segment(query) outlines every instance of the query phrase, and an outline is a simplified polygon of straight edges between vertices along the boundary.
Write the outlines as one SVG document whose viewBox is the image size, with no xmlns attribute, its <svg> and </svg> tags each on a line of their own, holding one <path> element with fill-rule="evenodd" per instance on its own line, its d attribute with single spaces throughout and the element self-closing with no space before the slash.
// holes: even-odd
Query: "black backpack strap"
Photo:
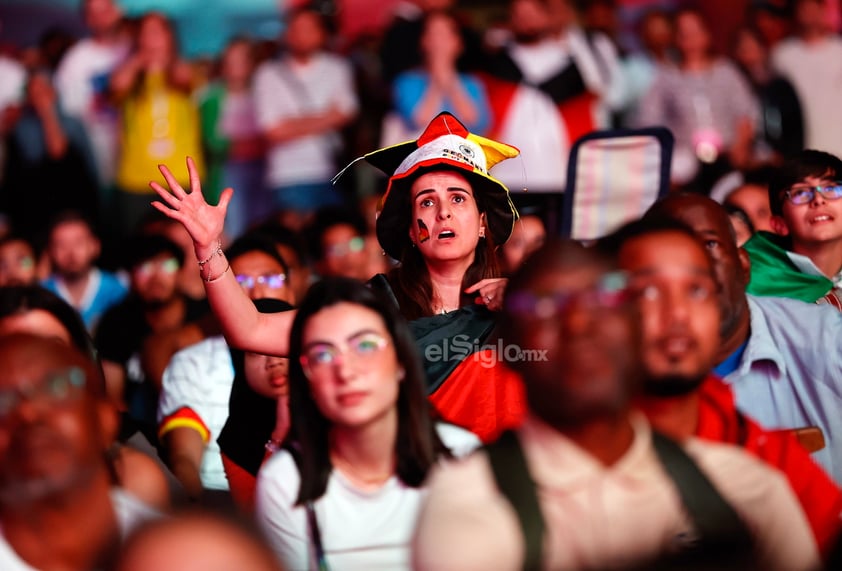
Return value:
<svg viewBox="0 0 842 571">
<path fill-rule="evenodd" d="M 523 570 L 537 570 L 541 568 L 543 538 L 545 526 L 536 491 L 536 485 L 529 472 L 525 457 L 517 436 L 514 431 L 505 431 L 496 442 L 485 446 L 486 451 L 498 488 L 515 509 L 525 542 L 526 549 Z"/>
<path fill-rule="evenodd" d="M 727 503 L 694 461 L 679 444 L 659 433 L 653 431 L 653 443 L 658 458 L 675 485 L 683 503 L 695 525 L 700 537 L 700 546 L 710 552 L 716 552 L 722 556 L 737 555 L 751 551 L 752 541 L 747 528 L 731 505 Z"/>
</svg>

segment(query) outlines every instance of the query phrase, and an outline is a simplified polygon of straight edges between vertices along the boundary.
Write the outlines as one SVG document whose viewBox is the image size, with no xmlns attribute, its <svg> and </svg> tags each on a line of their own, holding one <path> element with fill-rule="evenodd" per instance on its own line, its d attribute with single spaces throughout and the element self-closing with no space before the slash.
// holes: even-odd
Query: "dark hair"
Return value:
<svg viewBox="0 0 842 571">
<path fill-rule="evenodd" d="M 283 20 L 287 29 L 293 21 L 300 16 L 308 14 L 315 15 L 325 35 L 327 41 L 336 31 L 336 23 L 329 7 L 329 2 L 314 0 L 310 0 L 287 10 Z"/>
<path fill-rule="evenodd" d="M 328 206 L 318 210 L 308 230 L 310 251 L 313 260 L 322 260 L 325 254 L 322 241 L 323 235 L 331 228 L 341 225 L 349 225 L 361 237 L 367 235 L 367 226 L 364 218 L 356 211 L 346 207 Z"/>
<path fill-rule="evenodd" d="M 285 274 L 289 277 L 290 271 L 289 266 L 279 252 L 275 243 L 270 236 L 257 233 L 249 233 L 237 239 L 226 249 L 225 254 L 229 261 L 248 253 L 255 252 L 261 252 L 269 256 L 278 262 L 282 267 Z"/>
<path fill-rule="evenodd" d="M 0 320 L 10 316 L 19 315 L 35 310 L 42 310 L 50 314 L 58 320 L 68 332 L 73 346 L 92 361 L 101 375 L 98 356 L 93 341 L 84 324 L 78 312 L 64 300 L 52 292 L 38 285 L 12 286 L 0 287 Z M 105 395 L 104 377 L 100 377 L 102 395 Z"/>
<path fill-rule="evenodd" d="M 124 264 L 127 269 L 132 269 L 145 262 L 162 254 L 169 254 L 179 262 L 179 266 L 182 266 L 184 261 L 184 252 L 180 246 L 165 236 L 157 234 L 145 234 L 132 237 L 126 245 L 126 250 L 124 258 Z"/>
<path fill-rule="evenodd" d="M 837 179 L 842 176 L 842 161 L 835 155 L 820 150 L 807 149 L 787 158 L 778 169 L 774 170 L 770 177 L 768 193 L 771 211 L 775 215 L 782 216 L 784 199 L 782 193 L 795 184 L 803 181 L 808 177 Z"/>
<path fill-rule="evenodd" d="M 253 233 L 268 236 L 277 244 L 287 246 L 294 251 L 300 265 L 305 266 L 309 265 L 309 253 L 304 241 L 298 232 L 294 231 L 273 218 L 264 222 L 254 228 Z"/>
<path fill-rule="evenodd" d="M 38 249 L 32 240 L 14 231 L 13 231 L 3 236 L 0 236 L 0 247 L 16 242 L 21 242 L 27 245 L 32 251 L 34 256 L 37 258 L 40 254 Z"/>
<path fill-rule="evenodd" d="M 641 218 L 628 222 L 596 242 L 595 247 L 606 255 L 617 256 L 625 243 L 632 239 L 652 234 L 671 232 L 680 233 L 690 238 L 695 242 L 699 243 L 699 236 L 690 226 L 681 221 L 658 212 L 654 212 Z"/>
<path fill-rule="evenodd" d="M 248 383 L 245 376 L 245 351 L 229 347 L 234 372 L 234 376 L 229 399 L 229 414 L 217 440 L 221 451 L 233 462 L 256 477 L 265 455 L 264 443 L 270 438 L 276 422 L 277 400 L 262 395 L 253 390 Z M 292 305 L 281 300 L 267 298 L 254 300 L 255 307 L 262 313 L 278 313 L 294 309 Z"/>
<path fill-rule="evenodd" d="M 332 467 L 329 455 L 329 435 L 331 423 L 320 411 L 310 392 L 310 386 L 300 362 L 304 329 L 309 319 L 325 308 L 341 303 L 349 303 L 372 310 L 383 319 L 405 375 L 400 385 L 397 400 L 398 429 L 394 447 L 397 458 L 396 473 L 403 483 L 411 487 L 419 487 L 439 455 L 450 455 L 435 431 L 432 414 L 426 397 L 423 368 L 412 336 L 405 320 L 390 301 L 382 298 L 374 291 L 358 281 L 347 278 L 328 278 L 312 285 L 298 309 L 291 331 L 289 374 L 291 427 L 288 443 L 294 445 L 301 478 L 301 486 L 296 500 L 299 505 L 319 498 L 324 494 Z"/>
<path fill-rule="evenodd" d="M 678 20 L 684 15 L 694 16 L 698 19 L 705 31 L 708 37 L 708 41 L 707 56 L 714 57 L 718 55 L 713 39 L 711 22 L 702 10 L 693 6 L 683 6 L 675 11 L 672 16 L 673 27 L 677 30 Z M 679 60 L 683 60 L 683 55 L 680 49 L 676 49 Z"/>
<path fill-rule="evenodd" d="M 52 238 L 52 234 L 57 227 L 63 224 L 70 223 L 80 223 L 86 226 L 94 237 L 98 237 L 98 229 L 92 219 L 86 214 L 78 210 L 68 209 L 57 213 L 50 220 L 47 226 L 48 230 L 47 232 L 48 240 Z"/>
</svg>

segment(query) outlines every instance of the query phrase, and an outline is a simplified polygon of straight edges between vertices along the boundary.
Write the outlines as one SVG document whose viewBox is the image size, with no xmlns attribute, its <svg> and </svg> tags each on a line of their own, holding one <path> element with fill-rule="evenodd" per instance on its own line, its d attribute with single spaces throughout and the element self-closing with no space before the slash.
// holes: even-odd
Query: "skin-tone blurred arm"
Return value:
<svg viewBox="0 0 842 571">
<path fill-rule="evenodd" d="M 237 282 L 224 255 L 218 251 L 223 229 L 225 214 L 233 192 L 230 188 L 223 191 L 217 206 L 210 206 L 203 197 L 198 172 L 192 159 L 187 157 L 187 165 L 190 176 L 190 192 L 185 191 L 165 165 L 160 165 L 159 169 L 167 182 L 168 190 L 156 182 L 149 183 L 163 202 L 152 202 L 154 207 L 169 217 L 183 224 L 193 240 L 196 257 L 200 261 L 208 260 L 201 270 L 209 304 L 219 320 L 228 343 L 240 349 L 271 355 L 286 356 L 288 352 L 289 334 L 295 312 L 260 313 L 243 289 Z"/>
<path fill-rule="evenodd" d="M 103 359 L 102 365 L 106 386 L 106 392 L 111 400 L 119 410 L 125 410 L 124 393 L 126 374 L 125 370 L 121 364 Z"/>
<path fill-rule="evenodd" d="M 748 118 L 743 118 L 737 123 L 735 140 L 730 150 L 730 155 L 731 161 L 736 168 L 747 168 L 750 164 L 752 157 L 752 145 L 754 134 L 754 130 L 752 122 Z"/>
<path fill-rule="evenodd" d="M 282 120 L 262 133 L 269 143 L 275 144 L 309 135 L 342 128 L 352 119 L 353 115 L 341 112 L 337 109 L 330 109 L 324 113 L 309 115 Z"/>
<path fill-rule="evenodd" d="M 192 428 L 180 427 L 167 432 L 164 437 L 164 444 L 166 448 L 168 464 L 173 474 L 183 486 L 189 498 L 194 499 L 199 499 L 204 491 L 200 476 L 200 468 L 205 448 L 205 444 L 200 433 Z"/>
<path fill-rule="evenodd" d="M 118 100 L 123 99 L 130 91 L 134 85 L 139 74 L 144 67 L 143 59 L 138 55 L 131 57 L 122 65 L 115 69 L 110 78 L 109 88 L 113 97 Z"/>
<path fill-rule="evenodd" d="M 122 446 L 115 462 L 116 469 L 120 485 L 135 496 L 151 506 L 165 512 L 171 508 L 171 502 L 169 484 L 161 466 L 148 455 L 129 446 Z"/>
<path fill-rule="evenodd" d="M 60 121 L 56 102 L 55 91 L 39 79 L 37 84 L 30 86 L 30 101 L 41 122 L 47 151 L 50 158 L 57 159 L 63 157 L 68 147 L 68 140 Z"/>
</svg>

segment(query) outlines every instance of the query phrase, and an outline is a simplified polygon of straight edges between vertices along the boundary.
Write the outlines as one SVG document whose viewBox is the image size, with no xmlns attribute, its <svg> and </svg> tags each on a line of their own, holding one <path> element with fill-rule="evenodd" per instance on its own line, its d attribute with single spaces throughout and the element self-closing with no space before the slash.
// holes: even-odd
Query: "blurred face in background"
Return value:
<svg viewBox="0 0 842 571">
<path fill-rule="evenodd" d="M 288 358 L 272 356 L 250 352 L 246 352 L 244 369 L 247 382 L 254 391 L 263 396 L 276 399 L 288 395 L 288 378 L 289 362 Z"/>
<path fill-rule="evenodd" d="M 85 22 L 92 33 L 96 36 L 110 32 L 116 29 L 122 17 L 122 14 L 120 9 L 113 0 L 86 0 L 83 9 Z"/>
<path fill-rule="evenodd" d="M 137 40 L 138 52 L 144 56 L 147 64 L 165 64 L 171 61 L 175 56 L 175 41 L 172 29 L 168 20 L 161 15 L 152 13 L 144 16 L 139 25 Z"/>
<path fill-rule="evenodd" d="M 710 50 L 711 42 L 710 34 L 706 23 L 698 13 L 690 11 L 680 12 L 675 22 L 676 38 L 676 46 L 684 59 L 695 56 L 698 57 L 703 57 L 708 55 Z"/>
<path fill-rule="evenodd" d="M 37 281 L 37 272 L 35 255 L 31 246 L 24 240 L 14 239 L 0 245 L 0 287 L 12 285 L 31 285 Z"/>
<path fill-rule="evenodd" d="M 372 276 L 366 275 L 368 265 L 368 257 L 365 247 L 365 238 L 352 226 L 348 224 L 337 224 L 327 229 L 321 237 L 323 257 L 319 264 L 320 273 L 324 276 L 348 277 L 361 280 L 366 280 Z"/>
<path fill-rule="evenodd" d="M 830 25 L 828 19 L 828 9 L 826 3 L 822 0 L 796 0 L 794 7 L 795 20 L 800 30 L 805 34 L 818 35 L 827 33 L 830 29 Z"/>
<path fill-rule="evenodd" d="M 55 227 L 51 233 L 48 249 L 48 254 L 55 272 L 64 278 L 70 280 L 82 278 L 91 270 L 93 263 L 100 253 L 100 243 L 86 223 L 79 221 L 69 221 L 61 223 Z"/>
<path fill-rule="evenodd" d="M 180 266 L 179 261 L 166 251 L 139 264 L 132 269 L 132 288 L 145 304 L 153 306 L 158 305 L 164 305 L 176 298 L 178 292 L 177 285 L 177 276 Z"/>
<path fill-rule="evenodd" d="M 527 44 L 534 44 L 544 39 L 549 32 L 550 26 L 550 15 L 543 3 L 538 0 L 513 0 L 510 6 L 510 23 L 513 36 L 518 43 Z"/>
<path fill-rule="evenodd" d="M 725 199 L 725 203 L 738 207 L 745 212 L 756 231 L 764 231 L 773 232 L 771 221 L 772 215 L 769 202 L 768 192 L 765 186 L 751 184 L 746 184 L 736 189 Z"/>
<path fill-rule="evenodd" d="M 302 58 L 310 56 L 322 49 L 327 39 L 326 31 L 320 17 L 317 13 L 309 11 L 302 11 L 296 13 L 289 22 L 285 37 L 285 44 L 293 56 Z"/>
<path fill-rule="evenodd" d="M 296 301 L 283 267 L 278 261 L 268 254 L 259 250 L 255 250 L 241 255 L 230 260 L 231 268 L 238 281 L 252 300 L 264 298 L 278 299 L 292 304 Z"/>
<path fill-rule="evenodd" d="M 501 248 L 505 270 L 510 273 L 514 272 L 528 256 L 542 246 L 546 238 L 546 231 L 540 218 L 533 215 L 525 215 L 516 221 L 512 234 Z"/>
<path fill-rule="evenodd" d="M 457 22 L 451 17 L 445 14 L 438 13 L 428 17 L 421 38 L 421 50 L 428 62 L 439 58 L 454 62 L 463 51 L 463 46 L 459 28 Z"/>
<path fill-rule="evenodd" d="M 229 45 L 226 49 L 222 57 L 221 68 L 221 74 L 226 83 L 241 85 L 247 84 L 254 68 L 254 63 L 253 52 L 250 44 L 246 41 L 238 41 Z"/>
</svg>

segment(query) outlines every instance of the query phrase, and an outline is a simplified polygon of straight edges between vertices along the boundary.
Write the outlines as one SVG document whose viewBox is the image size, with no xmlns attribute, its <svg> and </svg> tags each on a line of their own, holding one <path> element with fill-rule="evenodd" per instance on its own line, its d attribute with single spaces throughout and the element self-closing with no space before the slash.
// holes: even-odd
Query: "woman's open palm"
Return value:
<svg viewBox="0 0 842 571">
<path fill-rule="evenodd" d="M 230 188 L 223 191 L 216 207 L 207 203 L 202 193 L 200 179 L 196 166 L 191 157 L 186 158 L 190 182 L 190 191 L 186 192 L 177 181 L 169 169 L 164 165 L 159 165 L 159 169 L 167 183 L 169 190 L 155 182 L 150 182 L 150 187 L 156 192 L 163 202 L 153 201 L 152 205 L 167 216 L 181 223 L 192 237 L 197 255 L 201 255 L 204 250 L 215 247 L 223 232 L 225 216 L 233 192 Z"/>
</svg>

